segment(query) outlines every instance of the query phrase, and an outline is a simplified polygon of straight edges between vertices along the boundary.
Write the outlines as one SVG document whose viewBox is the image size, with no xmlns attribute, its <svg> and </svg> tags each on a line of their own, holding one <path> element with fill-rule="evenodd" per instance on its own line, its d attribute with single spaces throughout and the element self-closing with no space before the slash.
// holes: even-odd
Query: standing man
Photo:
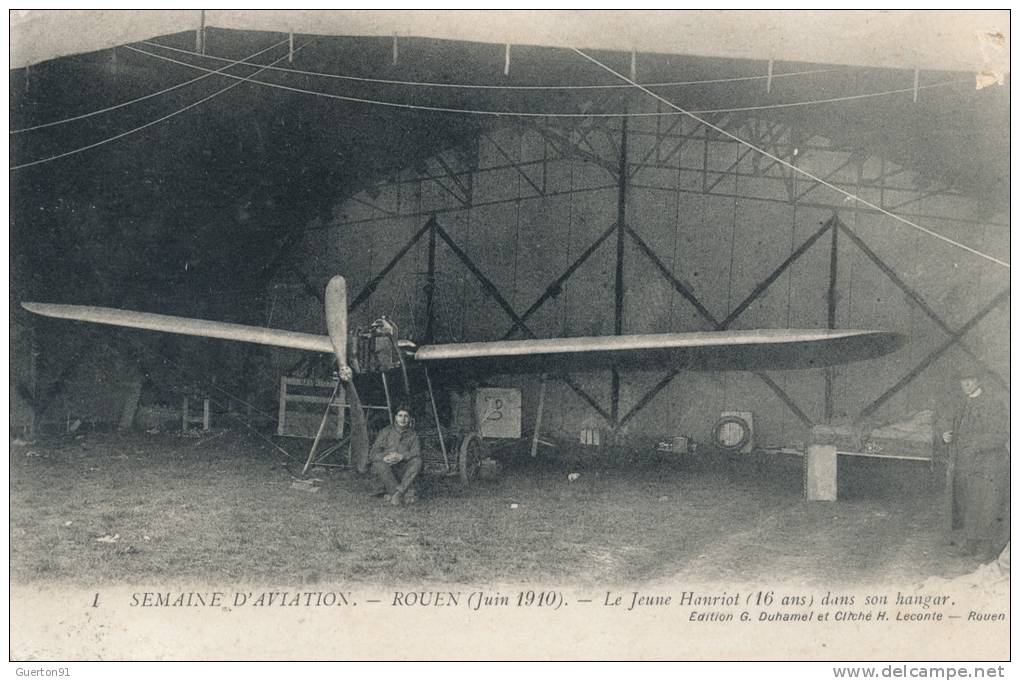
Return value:
<svg viewBox="0 0 1020 681">
<path fill-rule="evenodd" d="M 416 500 L 414 482 L 422 467 L 422 463 L 419 438 L 411 426 L 411 411 L 406 407 L 402 406 L 397 409 L 393 424 L 385 427 L 381 430 L 370 450 L 369 457 L 373 471 L 384 486 L 387 497 L 391 504 L 412 503 Z"/>
<path fill-rule="evenodd" d="M 999 554 L 1009 538 L 1009 471 L 1009 413 L 1006 405 L 983 388 L 976 372 L 966 372 L 959 375 L 960 388 L 965 396 L 952 430 L 942 434 L 943 442 L 954 445 L 951 455 L 953 471 L 949 491 L 963 528 L 963 550 L 966 555 L 974 555 L 982 559 L 991 558 Z"/>
</svg>

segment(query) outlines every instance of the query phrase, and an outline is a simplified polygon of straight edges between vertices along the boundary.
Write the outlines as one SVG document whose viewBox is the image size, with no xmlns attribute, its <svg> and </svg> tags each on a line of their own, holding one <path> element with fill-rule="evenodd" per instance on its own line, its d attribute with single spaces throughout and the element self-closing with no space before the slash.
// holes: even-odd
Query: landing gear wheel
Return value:
<svg viewBox="0 0 1020 681">
<path fill-rule="evenodd" d="M 478 434 L 473 432 L 465 436 L 459 449 L 458 462 L 460 480 L 465 486 L 477 478 L 482 461 L 485 457 L 485 446 L 483 440 Z"/>
</svg>

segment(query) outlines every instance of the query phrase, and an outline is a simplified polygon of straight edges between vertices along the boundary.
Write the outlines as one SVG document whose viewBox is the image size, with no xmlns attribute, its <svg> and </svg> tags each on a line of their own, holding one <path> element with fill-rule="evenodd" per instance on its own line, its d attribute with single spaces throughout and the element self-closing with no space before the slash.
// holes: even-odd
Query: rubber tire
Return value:
<svg viewBox="0 0 1020 681">
<path fill-rule="evenodd" d="M 485 457 L 485 444 L 478 432 L 471 432 L 464 437 L 458 450 L 458 467 L 461 483 L 467 485 L 477 478 L 480 468 L 481 462 Z"/>
</svg>

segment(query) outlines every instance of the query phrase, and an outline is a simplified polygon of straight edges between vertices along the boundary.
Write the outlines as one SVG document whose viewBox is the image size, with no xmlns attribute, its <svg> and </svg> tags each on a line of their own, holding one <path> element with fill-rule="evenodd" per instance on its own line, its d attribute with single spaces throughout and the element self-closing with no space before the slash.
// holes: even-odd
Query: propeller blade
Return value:
<svg viewBox="0 0 1020 681">
<path fill-rule="evenodd" d="M 351 463 L 360 475 L 367 472 L 368 466 L 369 440 L 367 422 L 360 398 L 353 380 L 344 382 L 348 403 L 350 407 L 351 427 Z"/>
<path fill-rule="evenodd" d="M 348 364 L 347 347 L 348 338 L 347 309 L 347 290 L 345 278 L 338 275 L 331 278 L 326 287 L 324 299 L 327 330 L 338 364 L 338 374 L 346 391 L 351 417 L 351 462 L 358 472 L 364 474 L 368 469 L 369 441 L 367 423 L 361 400 L 353 380 L 353 372 Z"/>
<path fill-rule="evenodd" d="M 347 290 L 345 278 L 338 275 L 331 278 L 325 289 L 325 312 L 327 329 L 338 364 L 340 377 L 346 383 L 351 382 L 352 372 L 348 364 L 347 349 Z"/>
</svg>

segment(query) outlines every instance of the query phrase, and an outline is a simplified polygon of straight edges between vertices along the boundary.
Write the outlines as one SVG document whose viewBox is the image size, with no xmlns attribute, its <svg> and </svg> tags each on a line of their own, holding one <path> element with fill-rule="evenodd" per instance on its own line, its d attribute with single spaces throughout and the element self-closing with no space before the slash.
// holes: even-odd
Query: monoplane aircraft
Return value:
<svg viewBox="0 0 1020 681">
<path fill-rule="evenodd" d="M 618 335 L 418 345 L 397 337 L 397 327 L 383 317 L 365 329 L 349 330 L 346 280 L 336 275 L 327 284 L 324 297 L 327 335 L 322 335 L 102 307 L 26 302 L 21 305 L 30 312 L 50 317 L 172 333 L 238 341 L 331 354 L 336 358 L 338 374 L 351 408 L 351 460 L 363 472 L 369 445 L 367 424 L 353 377 L 357 374 L 377 374 L 401 367 L 407 385 L 407 367 L 417 365 L 456 370 L 458 374 L 537 373 L 608 368 L 733 370 L 800 369 L 824 367 L 877 357 L 896 350 L 904 340 L 899 334 L 883 331 L 816 329 L 773 329 Z M 467 440 L 461 448 L 457 468 L 465 482 L 477 469 L 478 455 L 471 455 Z"/>
</svg>

